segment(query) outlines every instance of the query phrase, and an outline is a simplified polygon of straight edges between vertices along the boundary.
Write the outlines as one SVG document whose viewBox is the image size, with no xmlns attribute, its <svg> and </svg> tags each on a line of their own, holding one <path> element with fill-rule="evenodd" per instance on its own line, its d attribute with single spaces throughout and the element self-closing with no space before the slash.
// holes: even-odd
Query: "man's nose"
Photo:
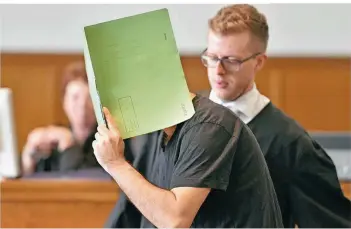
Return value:
<svg viewBox="0 0 351 229">
<path fill-rule="evenodd" d="M 222 61 L 218 61 L 215 68 L 216 70 L 217 75 L 224 75 L 225 74 L 225 70 L 222 63 L 220 62 Z"/>
</svg>

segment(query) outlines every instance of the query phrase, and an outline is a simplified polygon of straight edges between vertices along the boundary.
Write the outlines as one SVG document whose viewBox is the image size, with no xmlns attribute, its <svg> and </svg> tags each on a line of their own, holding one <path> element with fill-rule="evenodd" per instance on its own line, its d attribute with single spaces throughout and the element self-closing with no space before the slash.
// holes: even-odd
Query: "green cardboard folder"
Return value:
<svg viewBox="0 0 351 229">
<path fill-rule="evenodd" d="M 90 90 L 98 123 L 104 125 L 104 118 L 101 107 L 105 106 L 110 110 L 119 128 L 123 139 L 159 130 L 182 122 L 190 118 L 195 112 L 189 93 L 175 40 L 167 8 L 154 11 L 84 27 L 86 41 L 84 50 L 84 54 Z"/>
</svg>

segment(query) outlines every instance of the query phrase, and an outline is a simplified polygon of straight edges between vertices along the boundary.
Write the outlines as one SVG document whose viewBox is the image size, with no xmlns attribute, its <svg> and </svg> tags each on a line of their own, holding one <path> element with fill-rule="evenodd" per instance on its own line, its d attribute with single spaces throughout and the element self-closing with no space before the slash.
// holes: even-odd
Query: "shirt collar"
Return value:
<svg viewBox="0 0 351 229">
<path fill-rule="evenodd" d="M 224 101 L 217 97 L 213 90 L 212 89 L 209 98 L 214 102 L 222 105 L 228 108 L 234 112 L 243 122 L 247 124 L 271 101 L 257 90 L 256 84 L 254 84 L 253 88 L 235 100 L 233 101 Z"/>
</svg>

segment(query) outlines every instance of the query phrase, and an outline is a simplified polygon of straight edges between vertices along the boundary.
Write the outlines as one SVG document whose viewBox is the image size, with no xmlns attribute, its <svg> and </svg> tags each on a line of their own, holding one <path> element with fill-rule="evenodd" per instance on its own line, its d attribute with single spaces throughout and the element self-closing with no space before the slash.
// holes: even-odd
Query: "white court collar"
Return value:
<svg viewBox="0 0 351 229">
<path fill-rule="evenodd" d="M 224 101 L 219 98 L 218 98 L 213 90 L 211 90 L 210 94 L 209 99 L 216 103 L 220 104 L 228 108 L 234 112 L 245 124 L 248 124 L 252 119 L 258 115 L 261 111 L 270 101 L 267 97 L 261 94 L 257 89 L 256 84 L 254 84 L 253 88 L 249 91 L 244 94 L 234 101 Z"/>
</svg>

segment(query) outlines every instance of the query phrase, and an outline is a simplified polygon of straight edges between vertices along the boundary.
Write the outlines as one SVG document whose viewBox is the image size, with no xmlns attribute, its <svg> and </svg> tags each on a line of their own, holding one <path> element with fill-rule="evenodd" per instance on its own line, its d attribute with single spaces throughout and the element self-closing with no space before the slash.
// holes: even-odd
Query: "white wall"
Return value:
<svg viewBox="0 0 351 229">
<path fill-rule="evenodd" d="M 131 15 L 165 7 L 169 9 L 174 31 L 179 49 L 183 54 L 192 53 L 198 53 L 204 49 L 206 45 L 207 20 L 223 5 L 205 5 L 0 5 L 0 14 L 2 23 L 1 34 L 2 52 L 81 52 L 83 48 L 83 26 Z M 270 28 L 270 37 L 268 54 L 278 56 L 301 56 L 305 55 L 342 56 L 351 56 L 351 4 L 338 5 L 324 4 L 278 4 L 266 4 L 264 5 L 256 5 L 267 17 Z"/>
</svg>

